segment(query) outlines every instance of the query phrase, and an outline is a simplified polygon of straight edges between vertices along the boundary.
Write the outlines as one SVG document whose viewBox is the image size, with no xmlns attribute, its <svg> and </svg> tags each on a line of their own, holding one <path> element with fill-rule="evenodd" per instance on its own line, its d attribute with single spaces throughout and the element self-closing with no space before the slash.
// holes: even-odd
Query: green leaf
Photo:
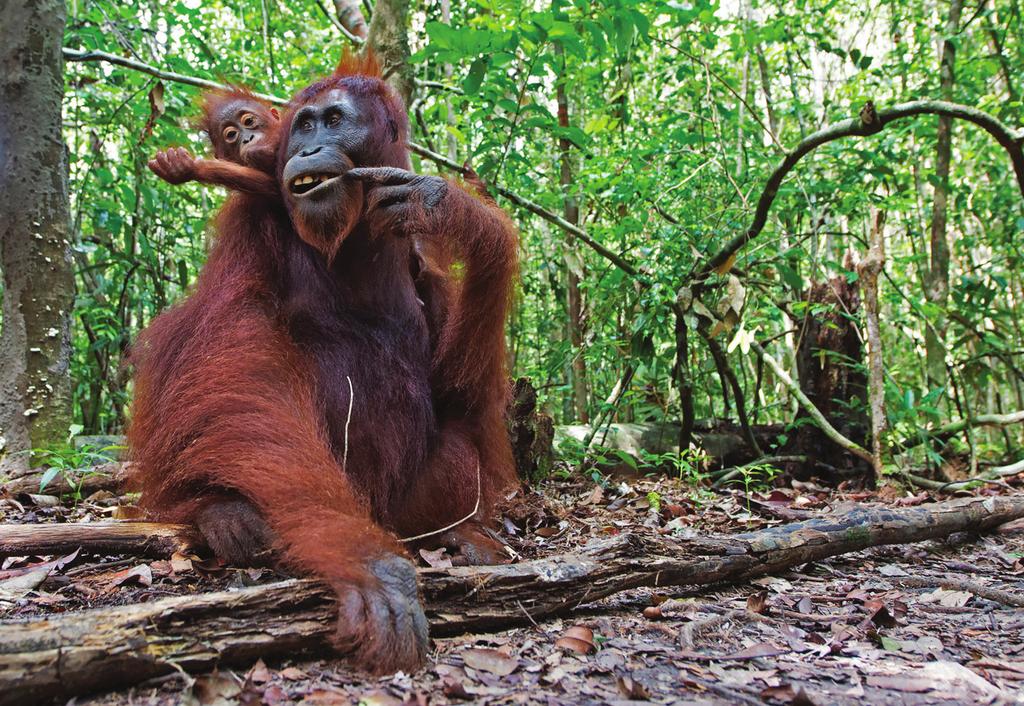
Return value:
<svg viewBox="0 0 1024 706">
<path fill-rule="evenodd" d="M 54 466 L 47 469 L 42 476 L 40 482 L 40 492 L 63 470 L 59 467 Z"/>
<path fill-rule="evenodd" d="M 479 90 L 487 69 L 488 61 L 487 57 L 478 57 L 471 65 L 467 76 L 462 85 L 464 92 L 468 95 L 475 95 Z"/>
</svg>

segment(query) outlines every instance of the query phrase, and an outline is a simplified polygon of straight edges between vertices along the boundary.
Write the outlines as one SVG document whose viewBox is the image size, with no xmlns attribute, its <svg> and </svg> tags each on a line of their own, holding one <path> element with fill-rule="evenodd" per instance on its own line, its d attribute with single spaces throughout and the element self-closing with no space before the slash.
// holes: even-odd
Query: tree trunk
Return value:
<svg viewBox="0 0 1024 706">
<path fill-rule="evenodd" d="M 453 162 L 458 162 L 458 141 L 454 130 L 447 130 L 447 158 Z M 446 124 L 454 128 L 457 121 L 453 110 L 451 98 L 446 91 L 445 100 Z M 451 0 L 440 0 L 441 21 L 446 25 L 451 25 Z M 450 84 L 453 76 L 453 66 L 449 63 L 445 63 L 442 68 L 443 73 L 446 83 Z"/>
<path fill-rule="evenodd" d="M 677 441 L 680 454 L 684 453 L 689 447 L 692 441 L 695 419 L 693 401 L 693 383 L 689 365 L 689 343 L 688 328 L 683 307 L 677 303 L 673 308 L 675 337 L 675 359 L 672 372 L 680 397 L 680 425 Z"/>
<path fill-rule="evenodd" d="M 880 326 L 880 312 L 878 296 L 878 282 L 885 263 L 884 230 L 884 212 L 872 209 L 871 242 L 868 256 L 858 265 L 859 281 L 865 302 L 865 327 L 868 344 L 868 389 L 871 426 L 871 446 L 875 476 L 879 478 L 883 474 L 882 435 L 886 427 L 884 386 L 884 370 Z"/>
<path fill-rule="evenodd" d="M 941 115 L 938 119 L 936 154 L 936 180 L 933 197 L 933 206 L 930 239 L 930 259 L 924 283 L 925 297 L 928 302 L 935 305 L 939 311 L 945 311 L 949 287 L 949 264 L 950 252 L 947 236 L 947 207 L 951 153 L 952 117 Z M 929 390 L 944 387 L 947 383 L 945 330 L 945 315 L 939 314 L 925 332 L 926 354 L 926 366 Z M 959 25 L 963 0 L 951 0 L 941 52 L 940 67 L 940 80 L 941 96 L 943 100 L 951 100 L 954 80 L 955 36 Z"/>
<path fill-rule="evenodd" d="M 65 20 L 65 3 L 61 0 L 0 0 L 0 104 L 5 108 L 0 124 L 0 267 L 4 275 L 2 327 L 0 334 L 0 470 L 29 466 L 29 449 L 53 446 L 65 440 L 71 420 L 70 345 L 70 320 L 74 294 L 69 243 L 69 216 L 67 155 L 62 135 L 63 60 L 61 50 Z"/>
<path fill-rule="evenodd" d="M 1024 516 L 1024 497 L 970 498 L 908 509 L 858 508 L 850 512 L 738 535 L 677 542 L 626 534 L 593 542 L 579 551 L 511 565 L 420 570 L 419 577 L 432 634 L 439 636 L 503 629 L 570 612 L 581 604 L 637 587 L 694 586 L 743 581 L 837 555 L 885 544 L 901 544 L 949 536 L 955 532 L 982 531 Z M 138 605 L 98 609 L 0 625 L 0 705 L 43 702 L 131 684 L 174 671 L 193 673 L 232 666 L 246 667 L 255 661 L 325 650 L 336 617 L 329 591 L 310 581 L 290 580 L 268 585 L 214 593 L 161 599 Z"/>
<path fill-rule="evenodd" d="M 408 107 L 411 103 L 414 86 L 413 73 L 408 61 L 410 54 L 407 29 L 408 24 L 409 0 L 376 0 L 367 35 L 366 48 L 373 52 L 381 63 L 384 75 L 387 81 L 398 93 Z"/>
<path fill-rule="evenodd" d="M 553 441 L 555 432 L 552 417 L 537 407 L 537 392 L 529 378 L 520 377 L 512 384 L 512 395 L 506 415 L 506 424 L 509 434 L 516 467 L 519 477 L 529 483 L 538 482 L 548 474 L 554 463 Z"/>
<path fill-rule="evenodd" d="M 574 414 L 576 420 L 584 424 L 589 422 L 587 370 L 584 353 L 583 304 L 580 283 L 584 273 L 583 261 L 576 247 L 574 239 L 570 236 L 566 241 L 567 305 L 567 324 L 572 352 L 571 376 Z M 563 218 L 572 225 L 579 225 L 579 204 L 572 192 L 573 182 L 571 150 L 572 144 L 568 137 L 562 136 L 558 141 L 560 173 L 559 182 L 563 195 Z M 556 81 L 557 118 L 559 127 L 566 128 L 570 127 L 564 51 L 560 43 L 554 42 L 554 52 L 559 60 L 559 75 Z"/>
<path fill-rule="evenodd" d="M 857 285 L 849 283 L 845 276 L 837 276 L 824 283 L 812 283 L 806 295 L 808 312 L 801 324 L 796 357 L 800 389 L 809 401 L 840 434 L 862 448 L 866 443 L 868 424 L 862 408 L 867 396 L 866 378 L 862 370 L 863 351 L 858 329 L 853 319 L 860 307 Z M 809 414 L 804 408 L 797 415 L 797 421 L 803 418 L 780 453 L 805 456 L 812 461 L 821 460 L 842 470 L 844 476 L 860 474 L 870 478 L 870 468 L 855 456 L 846 453 L 819 425 L 807 423 Z M 797 477 L 804 478 L 806 469 L 815 466 L 800 464 L 786 468 Z M 830 307 L 828 312 L 815 313 L 823 305 Z M 831 478 L 835 483 L 841 478 Z"/>
<path fill-rule="evenodd" d="M 342 26 L 353 35 L 366 40 L 368 33 L 368 28 L 366 22 L 359 5 L 359 0 L 334 0 L 334 5 L 338 19 Z"/>
</svg>

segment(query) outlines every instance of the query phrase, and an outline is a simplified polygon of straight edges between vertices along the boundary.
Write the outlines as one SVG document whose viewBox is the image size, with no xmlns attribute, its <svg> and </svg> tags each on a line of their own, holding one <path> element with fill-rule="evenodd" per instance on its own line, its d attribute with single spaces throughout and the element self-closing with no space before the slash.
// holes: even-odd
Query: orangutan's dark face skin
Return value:
<svg viewBox="0 0 1024 706">
<path fill-rule="evenodd" d="M 326 92 L 296 111 L 286 129 L 288 142 L 284 155 L 285 162 L 281 178 L 286 200 L 296 225 L 311 241 L 322 241 L 345 236 L 355 224 L 362 208 L 363 190 L 361 183 L 343 178 L 349 171 L 359 165 L 374 137 L 372 133 L 373 119 L 361 102 L 342 89 L 334 89 Z"/>
</svg>

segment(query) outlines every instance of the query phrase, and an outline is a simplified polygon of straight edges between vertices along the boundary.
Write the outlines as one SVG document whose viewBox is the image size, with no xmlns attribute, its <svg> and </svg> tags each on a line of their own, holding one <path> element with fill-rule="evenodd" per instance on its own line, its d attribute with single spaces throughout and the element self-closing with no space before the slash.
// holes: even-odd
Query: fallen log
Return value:
<svg viewBox="0 0 1024 706">
<path fill-rule="evenodd" d="M 86 554 L 124 554 L 154 558 L 167 558 L 177 551 L 186 550 L 198 542 L 188 526 L 147 522 L 114 521 L 110 522 L 51 524 L 0 524 L 0 557 L 14 556 L 67 554 L 79 548 Z"/>
<path fill-rule="evenodd" d="M 118 490 L 124 480 L 127 463 L 119 462 L 110 462 L 87 468 L 70 470 L 67 474 L 61 473 L 52 478 L 41 491 L 40 487 L 46 468 L 34 468 L 0 479 L 0 491 L 4 491 L 12 496 L 43 493 L 54 495 L 79 494 L 84 497 L 101 490 L 112 491 Z"/>
<path fill-rule="evenodd" d="M 880 545 L 910 543 L 966 531 L 983 531 L 1024 516 L 1024 496 L 961 499 L 927 506 L 899 509 L 861 507 L 847 513 L 737 535 L 676 541 L 626 534 L 594 542 L 580 551 L 511 565 L 420 570 L 420 579 L 432 632 L 436 636 L 509 628 L 560 613 L 630 588 L 687 585 L 695 586 L 743 581 L 825 558 Z M 179 670 L 194 674 L 216 667 L 247 666 L 257 658 L 290 657 L 324 650 L 335 618 L 330 592 L 313 581 L 293 580 L 230 591 L 162 599 L 143 604 L 98 609 L 31 620 L 0 622 L 0 705 L 62 699 L 102 689 L 113 689 Z"/>
</svg>

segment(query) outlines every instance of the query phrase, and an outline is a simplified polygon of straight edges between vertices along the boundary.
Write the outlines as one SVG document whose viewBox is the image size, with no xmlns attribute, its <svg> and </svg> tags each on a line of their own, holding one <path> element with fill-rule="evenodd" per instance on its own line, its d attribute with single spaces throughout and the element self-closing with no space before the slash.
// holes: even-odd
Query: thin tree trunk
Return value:
<svg viewBox="0 0 1024 706">
<path fill-rule="evenodd" d="M 925 298 L 940 311 L 945 310 L 949 288 L 949 265 L 950 251 L 947 236 L 947 208 L 951 154 L 951 143 L 952 117 L 941 115 L 938 119 L 936 151 L 936 180 L 933 196 L 933 207 L 930 240 L 930 260 L 925 279 Z M 947 375 L 945 358 L 946 346 L 942 333 L 945 329 L 945 315 L 939 314 L 931 327 L 926 328 L 925 335 L 928 384 L 930 389 L 946 387 Z M 942 43 L 940 65 L 940 80 L 941 96 L 943 100 L 951 100 L 954 81 L 955 37 L 959 24 L 963 4 L 962 0 L 951 0 L 945 30 L 946 37 Z"/>
<path fill-rule="evenodd" d="M 729 363 L 727 355 L 718 342 L 711 336 L 701 331 L 723 380 L 723 385 L 727 384 L 732 391 L 735 402 L 737 416 L 744 438 L 755 456 L 762 456 L 763 453 L 752 431 L 746 409 L 746 403 L 742 388 L 734 372 Z"/>
<path fill-rule="evenodd" d="M 587 370 L 584 354 L 583 304 L 580 283 L 583 273 L 583 261 L 576 248 L 574 239 L 569 238 L 566 244 L 567 304 L 569 338 L 572 348 L 572 364 L 571 369 L 574 411 L 576 419 L 582 423 L 589 423 Z M 563 193 L 563 218 L 574 226 L 579 224 L 579 207 L 576 197 L 572 194 L 573 182 L 571 152 L 572 144 L 568 137 L 563 136 L 558 139 L 560 172 L 559 183 Z M 568 99 L 565 85 L 566 79 L 564 50 L 557 41 L 553 47 L 560 64 L 560 74 L 556 83 L 557 114 L 559 127 L 566 128 L 570 127 Z"/>
<path fill-rule="evenodd" d="M 1000 75 L 1004 83 L 1008 98 L 1011 103 L 1017 101 L 1017 94 L 1013 78 L 1013 72 L 1007 59 L 1004 49 L 1004 43 L 989 13 L 982 13 L 982 20 L 993 47 L 993 51 L 1000 66 Z"/>
<path fill-rule="evenodd" d="M 29 449 L 53 446 L 65 440 L 71 420 L 70 325 L 74 286 L 69 244 L 68 160 L 62 134 L 63 62 L 61 50 L 66 13 L 64 0 L 0 0 L 0 105 L 4 106 L 0 126 L 0 269 L 3 273 L 3 307 L 0 337 L 0 470 L 29 466 Z"/>
<path fill-rule="evenodd" d="M 876 479 L 882 477 L 883 467 L 882 444 L 882 435 L 886 427 L 884 388 L 884 370 L 879 318 L 878 279 L 885 262 L 884 225 L 884 212 L 873 209 L 872 218 L 870 250 L 866 258 L 859 264 L 860 285 L 865 303 L 865 324 L 868 347 L 868 391 L 871 422 L 871 441 L 874 471 Z"/>
<path fill-rule="evenodd" d="M 680 403 L 681 420 L 678 441 L 679 453 L 683 455 L 692 442 L 694 425 L 693 384 L 689 366 L 689 338 L 684 308 L 678 304 L 673 309 L 675 324 L 675 341 L 676 355 L 673 370 L 673 374 L 680 396 Z"/>
<path fill-rule="evenodd" d="M 447 153 L 448 159 L 454 162 L 458 162 L 458 141 L 453 131 L 449 130 L 447 133 Z M 451 4 L 450 0 L 440 0 L 441 21 L 446 24 L 451 24 Z M 446 122 L 448 126 L 454 127 L 456 123 L 455 115 L 453 111 L 451 99 L 446 93 L 445 100 L 446 118 Z M 443 72 L 446 82 L 450 82 L 453 75 L 453 66 L 449 63 L 443 64 Z"/>
</svg>

